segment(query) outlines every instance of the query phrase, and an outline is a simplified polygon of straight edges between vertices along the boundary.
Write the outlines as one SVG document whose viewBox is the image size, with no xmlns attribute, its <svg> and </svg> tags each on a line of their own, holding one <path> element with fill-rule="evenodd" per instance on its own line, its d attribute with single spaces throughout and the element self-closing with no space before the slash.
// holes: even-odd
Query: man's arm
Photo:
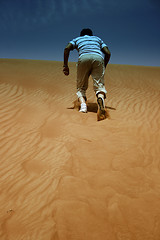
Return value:
<svg viewBox="0 0 160 240">
<path fill-rule="evenodd" d="M 65 75 L 69 75 L 69 73 L 68 60 L 70 51 L 73 50 L 73 45 L 70 43 L 65 47 L 64 52 L 64 60 L 63 71 Z"/>
<path fill-rule="evenodd" d="M 107 48 L 106 46 L 102 48 L 102 52 L 106 55 L 104 57 L 104 61 L 105 67 L 106 67 L 109 61 L 111 54 L 108 48 L 108 46 Z"/>
</svg>

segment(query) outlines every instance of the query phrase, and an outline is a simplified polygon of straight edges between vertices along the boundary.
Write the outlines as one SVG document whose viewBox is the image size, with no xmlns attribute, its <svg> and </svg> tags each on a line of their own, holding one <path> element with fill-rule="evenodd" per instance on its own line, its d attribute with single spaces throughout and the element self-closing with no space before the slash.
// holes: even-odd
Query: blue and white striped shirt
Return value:
<svg viewBox="0 0 160 240">
<path fill-rule="evenodd" d="M 73 45 L 73 49 L 77 49 L 78 53 L 79 53 L 79 57 L 80 57 L 85 54 L 96 54 L 102 57 L 103 58 L 102 48 L 106 46 L 107 48 L 107 46 L 99 37 L 95 36 L 91 36 L 85 35 L 86 36 L 81 36 L 76 38 L 69 42 Z"/>
</svg>

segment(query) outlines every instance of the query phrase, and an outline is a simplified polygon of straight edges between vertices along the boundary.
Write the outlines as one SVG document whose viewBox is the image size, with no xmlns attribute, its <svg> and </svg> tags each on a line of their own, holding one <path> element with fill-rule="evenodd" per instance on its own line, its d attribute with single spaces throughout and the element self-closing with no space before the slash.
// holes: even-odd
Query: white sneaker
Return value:
<svg viewBox="0 0 160 240">
<path fill-rule="evenodd" d="M 79 111 L 80 112 L 87 113 L 87 107 L 86 103 L 81 103 L 81 107 Z"/>
</svg>

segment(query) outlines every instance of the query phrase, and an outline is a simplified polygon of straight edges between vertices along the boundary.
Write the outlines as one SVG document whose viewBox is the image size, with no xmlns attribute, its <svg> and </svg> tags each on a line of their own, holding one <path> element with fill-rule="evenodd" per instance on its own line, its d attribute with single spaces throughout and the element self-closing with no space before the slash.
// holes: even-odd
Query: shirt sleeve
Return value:
<svg viewBox="0 0 160 240">
<path fill-rule="evenodd" d="M 107 46 L 101 39 L 100 43 L 101 49 L 105 47 L 107 47 Z"/>
<path fill-rule="evenodd" d="M 73 49 L 77 48 L 76 47 L 76 40 L 74 39 L 69 42 L 70 43 L 73 45 Z"/>
</svg>

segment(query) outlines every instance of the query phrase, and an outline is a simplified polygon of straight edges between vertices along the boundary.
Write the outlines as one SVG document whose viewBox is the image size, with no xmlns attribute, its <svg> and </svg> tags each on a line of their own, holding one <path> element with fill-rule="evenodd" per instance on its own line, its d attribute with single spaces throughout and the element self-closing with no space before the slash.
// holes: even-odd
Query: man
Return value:
<svg viewBox="0 0 160 240">
<path fill-rule="evenodd" d="M 64 50 L 64 60 L 63 71 L 66 76 L 70 75 L 69 74 L 68 60 L 70 51 L 76 49 L 77 49 L 79 55 L 77 67 L 77 95 L 81 105 L 80 108 L 80 112 L 87 113 L 86 95 L 86 91 L 88 87 L 88 81 L 90 74 L 93 79 L 93 85 L 95 93 L 97 97 L 98 109 L 97 116 L 98 120 L 102 120 L 106 118 L 105 105 L 104 101 L 107 92 L 105 88 L 104 81 L 104 77 L 105 69 L 109 61 L 111 54 L 106 44 L 98 37 L 94 36 L 91 29 L 83 29 L 80 34 L 80 37 L 78 37 L 69 42 L 69 43 Z"/>
</svg>

